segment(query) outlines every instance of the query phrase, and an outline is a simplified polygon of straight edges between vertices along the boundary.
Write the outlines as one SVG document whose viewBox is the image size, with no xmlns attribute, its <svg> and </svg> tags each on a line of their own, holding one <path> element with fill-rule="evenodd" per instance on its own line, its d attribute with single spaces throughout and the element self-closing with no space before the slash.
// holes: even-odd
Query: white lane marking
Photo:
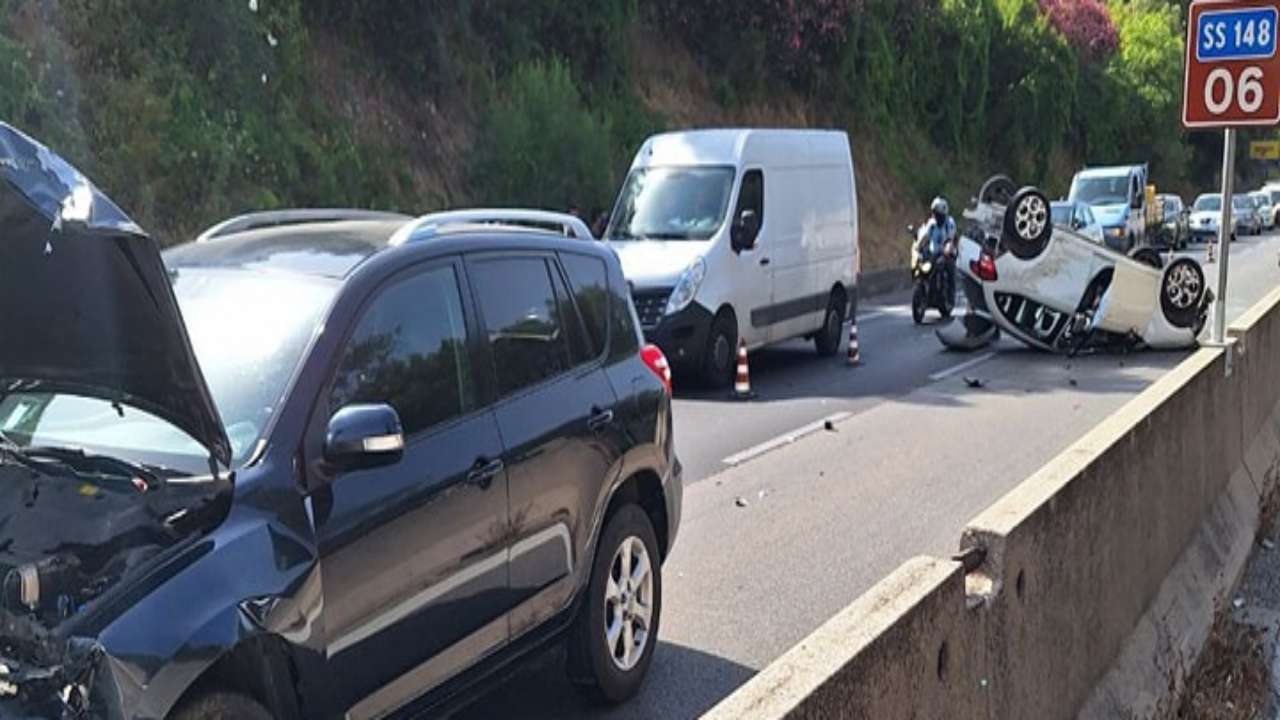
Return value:
<svg viewBox="0 0 1280 720">
<path fill-rule="evenodd" d="M 797 429 L 759 444 L 723 459 L 724 464 L 732 467 L 739 465 L 779 448 L 793 443 L 807 436 L 824 429 L 828 423 L 838 423 L 852 416 L 851 412 L 840 412 L 828 416 Z"/>
<path fill-rule="evenodd" d="M 875 311 L 864 314 L 860 314 L 857 318 L 859 323 L 863 323 L 891 316 L 890 313 L 883 311 Z"/>
<path fill-rule="evenodd" d="M 981 364 L 997 356 L 997 352 L 990 352 L 968 361 L 944 370 L 934 373 L 929 376 L 930 381 L 937 381 L 942 380 Z"/>
</svg>

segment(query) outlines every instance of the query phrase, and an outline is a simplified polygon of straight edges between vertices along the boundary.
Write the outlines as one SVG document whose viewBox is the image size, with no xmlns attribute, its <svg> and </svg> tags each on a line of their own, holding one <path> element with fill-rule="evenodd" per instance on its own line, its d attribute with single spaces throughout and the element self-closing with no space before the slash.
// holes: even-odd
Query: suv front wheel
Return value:
<svg viewBox="0 0 1280 720">
<path fill-rule="evenodd" d="M 611 516 L 602 533 L 583 605 L 578 614 L 570 639 L 570 667 L 576 683 L 595 700 L 612 704 L 623 702 L 638 692 L 650 665 L 657 642 L 661 609 L 661 562 L 655 532 L 647 515 L 637 505 L 625 505 Z"/>
</svg>

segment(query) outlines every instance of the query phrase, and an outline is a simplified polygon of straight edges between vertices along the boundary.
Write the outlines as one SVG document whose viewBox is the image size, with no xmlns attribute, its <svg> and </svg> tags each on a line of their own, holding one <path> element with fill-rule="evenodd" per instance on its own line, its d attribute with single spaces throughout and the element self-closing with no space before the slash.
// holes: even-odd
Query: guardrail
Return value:
<svg viewBox="0 0 1280 720">
<path fill-rule="evenodd" d="M 996 718 L 1147 717 L 1172 703 L 1208 634 L 1213 615 L 1242 572 L 1257 526 L 1261 496 L 1274 487 L 1280 474 L 1280 290 L 1276 290 L 1229 328 L 1233 347 L 1201 349 L 972 521 L 959 544 L 970 570 L 959 560 L 916 558 L 907 563 L 704 716 L 711 719 L 832 717 L 871 718 Z"/>
</svg>

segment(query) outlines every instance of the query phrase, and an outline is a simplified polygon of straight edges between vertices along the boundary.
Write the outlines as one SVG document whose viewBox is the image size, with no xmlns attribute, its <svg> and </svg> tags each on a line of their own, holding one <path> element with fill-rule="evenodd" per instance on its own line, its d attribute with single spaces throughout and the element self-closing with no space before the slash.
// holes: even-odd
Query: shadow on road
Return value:
<svg viewBox="0 0 1280 720">
<path fill-rule="evenodd" d="M 586 700 L 567 680 L 564 671 L 565 651 L 562 643 L 530 661 L 512 677 L 474 704 L 454 715 L 453 720 L 487 720 L 493 718 L 508 718 L 524 720 L 543 720 L 590 717 L 614 720 L 634 720 L 653 718 L 676 720 L 696 718 L 755 674 L 754 670 L 731 661 L 689 648 L 660 641 L 646 681 L 639 697 L 619 707 L 601 707 Z"/>
</svg>

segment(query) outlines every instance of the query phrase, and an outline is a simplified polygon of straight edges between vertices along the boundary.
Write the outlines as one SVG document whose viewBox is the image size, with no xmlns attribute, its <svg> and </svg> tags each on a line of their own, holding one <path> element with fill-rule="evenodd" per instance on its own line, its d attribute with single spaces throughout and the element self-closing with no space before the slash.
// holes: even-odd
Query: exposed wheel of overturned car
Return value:
<svg viewBox="0 0 1280 720">
<path fill-rule="evenodd" d="M 995 175 L 987 180 L 979 191 L 978 200 L 979 204 L 992 204 L 1006 206 L 1011 205 L 1018 188 L 1011 178 L 1005 175 Z"/>
<path fill-rule="evenodd" d="M 1182 258 L 1172 263 L 1164 274 L 1161 287 L 1161 308 L 1167 320 L 1176 327 L 1189 328 L 1197 327 L 1201 323 L 1206 288 L 1205 275 L 1198 263 L 1188 258 Z"/>
<path fill-rule="evenodd" d="M 1029 260 L 1038 257 L 1045 249 L 1052 235 L 1053 227 L 1050 216 L 1050 206 L 1045 194 L 1032 187 L 1025 187 L 1017 192 L 1006 209 L 1001 240 L 1004 247 L 1016 257 L 1023 260 Z"/>
<path fill-rule="evenodd" d="M 1152 248 L 1148 247 L 1141 247 L 1134 250 L 1129 254 L 1130 258 L 1140 263 L 1148 265 L 1158 270 L 1163 268 L 1165 262 L 1159 252 Z"/>
</svg>

